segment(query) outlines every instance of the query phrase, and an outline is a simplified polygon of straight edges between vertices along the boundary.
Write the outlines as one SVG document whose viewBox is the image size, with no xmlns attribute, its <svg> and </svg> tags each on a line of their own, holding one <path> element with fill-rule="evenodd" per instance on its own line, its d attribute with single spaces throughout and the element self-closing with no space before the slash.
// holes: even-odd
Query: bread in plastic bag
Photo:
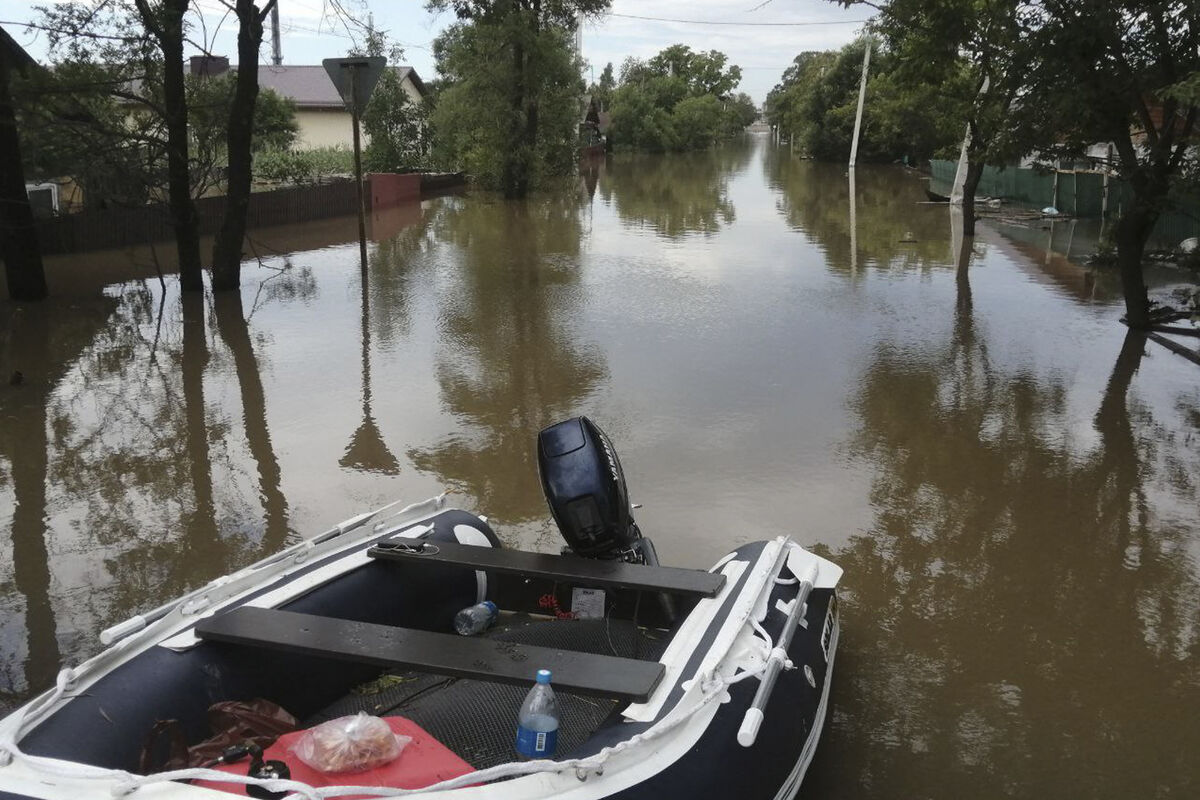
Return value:
<svg viewBox="0 0 1200 800">
<path fill-rule="evenodd" d="M 388 763 L 396 758 L 410 741 L 410 737 L 395 734 L 384 720 L 362 712 L 355 715 L 336 718 L 309 729 L 288 749 L 302 762 L 312 768 L 325 773 L 366 771 Z"/>
</svg>

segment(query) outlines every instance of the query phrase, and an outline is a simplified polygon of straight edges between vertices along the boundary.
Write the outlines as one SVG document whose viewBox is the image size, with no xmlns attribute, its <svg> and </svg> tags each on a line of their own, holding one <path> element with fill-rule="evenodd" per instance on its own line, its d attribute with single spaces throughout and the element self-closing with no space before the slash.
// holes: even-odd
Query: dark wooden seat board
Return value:
<svg viewBox="0 0 1200 800">
<path fill-rule="evenodd" d="M 645 590 L 705 598 L 715 597 L 724 585 L 725 575 L 701 570 L 664 567 L 654 567 L 617 561 L 591 559 L 438 541 L 428 543 L 425 551 L 399 549 L 387 544 L 371 548 L 368 552 L 373 558 L 402 561 L 425 561 L 433 563 L 448 564 L 489 572 L 534 576 L 588 587 Z M 419 542 L 405 542 L 414 545 Z"/>
<path fill-rule="evenodd" d="M 489 639 L 436 633 L 257 607 L 242 606 L 198 622 L 194 631 L 200 639 L 377 665 L 382 667 L 410 669 L 467 678 L 532 686 L 537 669 L 551 669 L 553 685 L 564 690 L 587 695 L 617 698 L 634 702 L 645 702 L 665 672 L 661 663 L 532 646 Z"/>
</svg>

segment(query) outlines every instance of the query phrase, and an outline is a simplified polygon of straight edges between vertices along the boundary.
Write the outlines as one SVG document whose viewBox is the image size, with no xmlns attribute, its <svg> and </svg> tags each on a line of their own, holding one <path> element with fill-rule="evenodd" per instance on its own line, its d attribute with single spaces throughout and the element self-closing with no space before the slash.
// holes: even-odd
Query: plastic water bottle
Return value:
<svg viewBox="0 0 1200 800">
<path fill-rule="evenodd" d="M 526 696 L 519 713 L 516 742 L 516 749 L 519 757 L 523 759 L 535 759 L 552 758 L 555 753 L 559 723 L 556 698 L 550 684 L 551 676 L 550 670 L 542 669 L 536 673 L 536 683 Z"/>
<path fill-rule="evenodd" d="M 492 625 L 498 616 L 498 607 L 490 601 L 484 601 L 463 609 L 457 613 L 454 619 L 454 626 L 457 633 L 466 636 L 474 635 L 482 632 Z"/>
</svg>

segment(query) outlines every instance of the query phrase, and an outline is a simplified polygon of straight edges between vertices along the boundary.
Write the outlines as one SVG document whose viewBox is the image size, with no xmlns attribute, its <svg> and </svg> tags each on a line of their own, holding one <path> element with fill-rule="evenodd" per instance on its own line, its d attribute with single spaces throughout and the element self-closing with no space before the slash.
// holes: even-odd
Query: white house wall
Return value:
<svg viewBox="0 0 1200 800">
<path fill-rule="evenodd" d="M 300 149 L 310 149 L 324 147 L 342 147 L 349 149 L 353 147 L 352 118 L 348 111 L 338 108 L 302 108 L 297 109 L 296 118 L 299 129 L 295 148 Z M 421 102 L 422 96 L 411 80 L 407 77 L 401 83 L 403 89 L 412 102 L 417 103 Z M 364 147 L 369 139 L 364 132 L 362 143 Z"/>
</svg>

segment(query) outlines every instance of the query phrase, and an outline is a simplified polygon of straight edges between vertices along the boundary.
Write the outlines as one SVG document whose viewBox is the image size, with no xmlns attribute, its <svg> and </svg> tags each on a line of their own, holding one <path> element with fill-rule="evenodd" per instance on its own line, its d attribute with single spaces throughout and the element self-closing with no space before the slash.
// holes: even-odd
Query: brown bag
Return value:
<svg viewBox="0 0 1200 800">
<path fill-rule="evenodd" d="M 281 734 L 296 730 L 300 725 L 293 716 L 275 703 L 260 698 L 249 701 L 221 701 L 208 708 L 208 721 L 214 736 L 196 745 L 187 748 L 182 726 L 177 720 L 162 720 L 155 722 L 145 739 L 139 761 L 139 769 L 142 774 L 165 770 L 202 766 L 218 759 L 226 749 L 235 745 L 254 744 L 266 750 Z"/>
</svg>

